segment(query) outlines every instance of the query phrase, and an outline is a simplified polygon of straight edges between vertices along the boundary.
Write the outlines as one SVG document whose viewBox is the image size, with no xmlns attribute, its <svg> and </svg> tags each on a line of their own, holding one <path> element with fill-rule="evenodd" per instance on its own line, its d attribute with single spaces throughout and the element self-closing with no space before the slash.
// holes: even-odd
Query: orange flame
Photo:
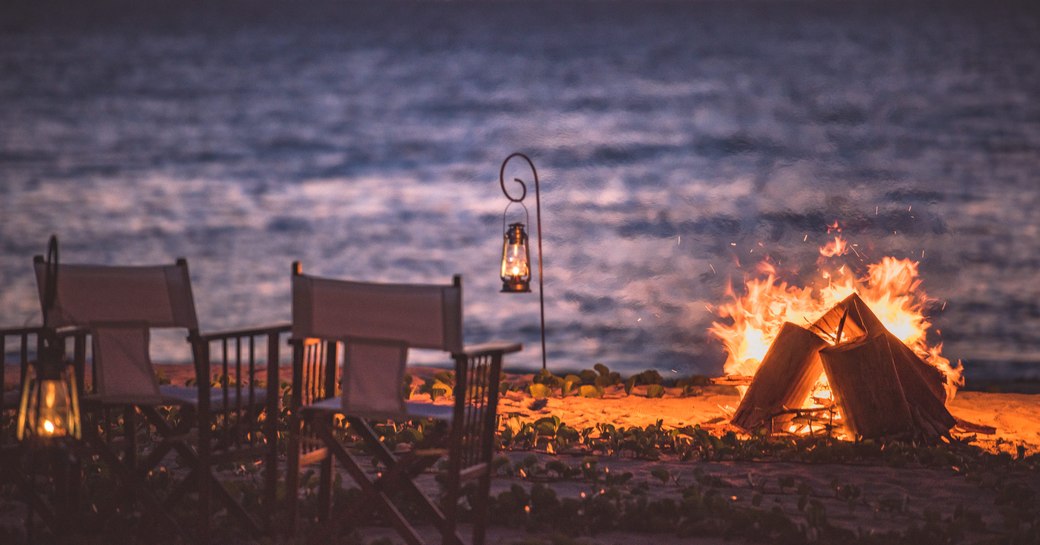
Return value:
<svg viewBox="0 0 1040 545">
<path fill-rule="evenodd" d="M 845 255 L 849 249 L 845 240 L 840 236 L 835 236 L 833 240 L 829 242 L 824 246 L 819 248 L 820 254 L 825 257 L 833 257 Z"/>
<path fill-rule="evenodd" d="M 857 293 L 888 329 L 927 362 L 945 374 L 948 399 L 952 399 L 958 387 L 963 385 L 962 370 L 959 364 L 955 366 L 941 354 L 942 343 L 929 343 L 927 335 L 931 325 L 923 311 L 928 298 L 920 286 L 918 262 L 885 256 L 878 263 L 869 264 L 865 277 L 857 277 L 844 265 L 833 271 L 822 268 L 819 273 L 825 284 L 822 288 L 799 287 L 780 280 L 772 266 L 759 267 L 764 277 L 748 279 L 741 294 L 736 293 L 731 286 L 727 289 L 726 302 L 716 307 L 716 313 L 722 320 L 713 323 L 708 332 L 723 342 L 727 356 L 723 371 L 730 375 L 753 376 L 783 323 L 788 321 L 805 326 L 811 324 L 852 293 Z M 840 235 L 819 249 L 821 256 L 829 258 L 845 255 L 850 245 Z M 841 232 L 836 223 L 827 230 Z M 817 392 L 815 396 L 826 396 L 830 394 Z"/>
</svg>

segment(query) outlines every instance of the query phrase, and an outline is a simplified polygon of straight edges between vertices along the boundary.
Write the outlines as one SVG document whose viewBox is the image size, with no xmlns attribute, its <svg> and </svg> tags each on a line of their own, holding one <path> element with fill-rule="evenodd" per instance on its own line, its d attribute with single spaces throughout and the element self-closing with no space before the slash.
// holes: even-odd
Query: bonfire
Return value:
<svg viewBox="0 0 1040 545">
<path fill-rule="evenodd" d="M 930 301 L 922 287 L 918 262 L 888 256 L 865 266 L 865 274 L 856 274 L 847 257 L 864 258 L 843 235 L 837 222 L 827 229 L 831 238 L 819 251 L 817 275 L 806 288 L 780 280 L 777 271 L 769 262 L 759 263 L 757 277 L 747 279 L 742 290 L 727 289 L 727 301 L 715 309 L 722 320 L 714 323 L 709 332 L 722 341 L 728 358 L 723 367 L 727 375 L 751 379 L 750 384 L 741 388 L 742 401 L 733 418 L 733 423 L 746 429 L 802 434 L 827 433 L 840 437 L 889 435 L 905 432 L 932 438 L 945 434 L 955 422 L 943 406 L 963 384 L 962 367 L 942 355 L 942 343 L 928 338 L 933 326 L 924 313 Z"/>
</svg>

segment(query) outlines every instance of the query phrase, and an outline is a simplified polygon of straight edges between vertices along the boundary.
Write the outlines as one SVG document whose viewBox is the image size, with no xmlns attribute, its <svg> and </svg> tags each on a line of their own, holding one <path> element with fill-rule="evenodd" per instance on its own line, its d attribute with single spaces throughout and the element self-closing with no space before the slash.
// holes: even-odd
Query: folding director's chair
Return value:
<svg viewBox="0 0 1040 545">
<path fill-rule="evenodd" d="M 186 261 L 180 258 L 174 265 L 149 266 L 59 265 L 56 299 L 44 321 L 77 337 L 75 355 L 90 388 L 82 398 L 84 421 L 83 443 L 112 470 L 126 495 L 141 503 L 151 516 L 194 542 L 209 542 L 212 516 L 224 509 L 252 535 L 262 534 L 264 527 L 219 480 L 214 466 L 236 464 L 264 466 L 262 514 L 273 507 L 277 475 L 278 366 L 280 335 L 288 331 L 287 325 L 208 334 L 200 334 Z M 192 387 L 159 385 L 149 353 L 150 333 L 155 328 L 185 329 L 193 358 L 196 384 Z M 145 480 L 151 471 L 165 461 L 185 464 L 184 477 L 163 498 L 154 493 Z M 196 500 L 198 514 L 185 523 L 176 521 L 172 510 L 188 496 Z M 153 448 L 139 442 L 139 416 L 157 438 Z M 42 301 L 45 264 L 41 256 L 34 258 Z M 93 358 L 85 357 L 88 343 Z M 259 366 L 266 358 L 266 371 Z"/>
<path fill-rule="evenodd" d="M 437 527 L 443 543 L 462 544 L 457 528 L 458 505 L 463 482 L 472 478 L 478 482 L 476 497 L 470 503 L 474 513 L 473 544 L 484 542 L 500 376 L 503 355 L 521 350 L 520 344 L 492 344 L 463 348 L 461 276 L 446 285 L 384 284 L 327 279 L 304 275 L 296 262 L 292 278 L 293 310 L 293 388 L 290 415 L 287 486 L 290 518 L 295 519 L 300 466 L 320 461 L 319 517 L 328 523 L 331 509 L 332 460 L 336 461 L 362 489 L 365 499 L 354 504 L 341 522 L 357 522 L 376 509 L 410 545 L 425 542 L 393 500 L 400 496 L 415 504 Z M 448 405 L 405 401 L 401 388 L 409 348 L 435 349 L 450 352 L 455 364 L 454 402 Z M 413 420 L 431 418 L 449 424 L 439 438 L 405 453 L 395 452 L 384 445 L 369 420 Z M 439 505 L 423 494 L 413 479 L 447 456 L 443 500 Z M 340 414 L 383 469 L 372 474 L 371 465 L 343 442 L 343 431 L 333 426 L 333 417 Z M 341 388 L 336 396 L 337 366 L 341 356 Z"/>
</svg>

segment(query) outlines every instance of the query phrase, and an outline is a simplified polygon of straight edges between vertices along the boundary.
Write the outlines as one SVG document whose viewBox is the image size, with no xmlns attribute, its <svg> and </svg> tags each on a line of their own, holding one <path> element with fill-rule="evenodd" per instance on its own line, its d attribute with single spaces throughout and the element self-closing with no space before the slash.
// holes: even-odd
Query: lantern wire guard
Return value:
<svg viewBox="0 0 1040 545">
<path fill-rule="evenodd" d="M 547 370 L 545 331 L 544 288 L 542 254 L 542 233 L 540 213 L 540 188 L 537 170 L 529 157 L 521 152 L 514 152 L 503 161 L 500 168 L 500 186 L 503 193 L 510 202 L 503 214 L 503 225 L 505 233 L 505 215 L 512 203 L 518 203 L 523 207 L 529 222 L 529 215 L 523 201 L 527 194 L 527 186 L 519 177 L 512 180 L 520 185 L 520 194 L 518 198 L 510 194 L 506 187 L 505 178 L 506 165 L 514 158 L 519 158 L 524 160 L 530 168 L 534 179 L 537 229 L 538 271 L 540 314 L 541 349 L 542 355 L 542 369 Z M 511 290 L 503 289 L 503 292 L 520 293 L 530 290 L 526 290 Z"/>
</svg>

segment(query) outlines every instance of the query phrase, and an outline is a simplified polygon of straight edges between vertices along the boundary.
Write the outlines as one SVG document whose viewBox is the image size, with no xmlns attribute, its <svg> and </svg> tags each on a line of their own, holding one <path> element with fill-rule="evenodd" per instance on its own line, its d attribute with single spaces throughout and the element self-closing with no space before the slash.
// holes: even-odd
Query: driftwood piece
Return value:
<svg viewBox="0 0 1040 545">
<path fill-rule="evenodd" d="M 811 392 L 812 388 L 824 372 L 818 351 L 827 344 L 822 338 L 802 327 L 789 322 L 784 324 L 762 361 L 754 378 L 733 417 L 732 423 L 750 432 L 769 426 L 771 417 L 789 408 L 800 408 Z"/>
<path fill-rule="evenodd" d="M 911 434 L 919 429 L 900 383 L 888 337 L 882 332 L 839 345 L 823 348 L 819 353 L 836 399 L 841 407 L 847 425 L 852 432 L 867 438 L 875 438 Z"/>
</svg>

